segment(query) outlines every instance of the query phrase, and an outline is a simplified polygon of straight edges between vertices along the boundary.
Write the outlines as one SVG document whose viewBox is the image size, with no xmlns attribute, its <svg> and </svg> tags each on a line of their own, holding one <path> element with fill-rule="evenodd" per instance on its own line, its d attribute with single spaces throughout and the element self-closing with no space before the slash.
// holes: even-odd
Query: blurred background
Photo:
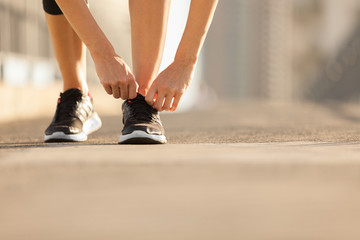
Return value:
<svg viewBox="0 0 360 240">
<path fill-rule="evenodd" d="M 213 104 L 218 100 L 256 100 L 285 103 L 291 102 L 314 101 L 318 102 L 339 101 L 360 102 L 360 96 L 360 19 L 360 0 L 278 0 L 274 1 L 260 0 L 228 0 L 220 1 L 197 67 L 195 78 L 182 102 L 182 110 L 201 108 Z M 37 117 L 44 114 L 51 116 L 55 110 L 56 100 L 61 89 L 61 76 L 55 61 L 40 0 L 0 0 L 0 122 L 16 118 Z M 90 1 L 90 8 L 99 24 L 110 39 L 119 54 L 131 65 L 130 30 L 127 0 Z M 163 69 L 172 61 L 185 24 L 190 0 L 173 0 L 164 57 L 161 68 Z M 99 112 L 120 114 L 118 107 L 122 103 L 105 94 L 99 82 L 92 61 L 89 57 L 88 78 Z"/>
</svg>

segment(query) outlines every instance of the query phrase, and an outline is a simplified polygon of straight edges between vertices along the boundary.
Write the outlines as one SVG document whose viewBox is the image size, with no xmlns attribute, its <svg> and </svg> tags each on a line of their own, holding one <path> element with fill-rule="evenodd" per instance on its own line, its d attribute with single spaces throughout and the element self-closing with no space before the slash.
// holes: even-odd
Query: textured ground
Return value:
<svg viewBox="0 0 360 240">
<path fill-rule="evenodd" d="M 41 119 L 0 124 L 0 239 L 14 240 L 21 239 L 130 239 L 153 240 L 272 239 L 276 240 L 307 239 L 360 239 L 359 223 L 360 219 L 360 109 L 356 104 L 331 104 L 323 105 L 305 104 L 229 103 L 221 104 L 209 110 L 175 114 L 164 114 L 162 118 L 167 131 L 169 144 L 158 146 L 122 146 L 116 144 L 122 125 L 120 116 L 103 116 L 103 128 L 81 144 L 46 144 L 42 142 L 43 132 L 51 119 Z"/>
</svg>

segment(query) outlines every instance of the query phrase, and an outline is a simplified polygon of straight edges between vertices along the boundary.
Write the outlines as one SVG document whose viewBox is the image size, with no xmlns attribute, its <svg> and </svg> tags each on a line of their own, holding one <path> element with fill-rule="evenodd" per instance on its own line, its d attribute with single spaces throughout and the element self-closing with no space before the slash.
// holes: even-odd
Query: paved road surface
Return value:
<svg viewBox="0 0 360 240">
<path fill-rule="evenodd" d="M 122 146 L 115 144 L 122 126 L 120 116 L 103 116 L 104 127 L 83 144 L 42 144 L 42 133 L 50 119 L 41 119 L 0 125 L 0 239 L 13 240 L 64 239 L 89 240 L 94 239 L 175 240 L 272 239 L 276 240 L 325 239 L 360 239 L 360 111 L 358 106 L 333 104 L 324 106 L 309 104 L 275 105 L 260 103 L 224 103 L 212 109 L 187 113 L 162 115 L 170 144 L 158 146 Z"/>
</svg>

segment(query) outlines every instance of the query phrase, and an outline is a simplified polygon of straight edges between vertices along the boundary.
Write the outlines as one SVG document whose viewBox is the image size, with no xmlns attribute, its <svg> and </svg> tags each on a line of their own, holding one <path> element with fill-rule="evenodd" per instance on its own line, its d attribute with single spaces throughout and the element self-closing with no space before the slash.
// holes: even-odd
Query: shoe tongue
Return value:
<svg viewBox="0 0 360 240">
<path fill-rule="evenodd" d="M 136 98 L 143 99 L 145 100 L 145 96 L 140 93 L 137 93 Z"/>
<path fill-rule="evenodd" d="M 78 89 L 74 88 L 72 89 L 70 89 L 60 94 L 62 100 L 70 98 L 75 98 L 83 95 L 82 91 Z"/>
<path fill-rule="evenodd" d="M 124 103 L 134 103 L 132 102 L 140 103 L 138 102 L 142 103 L 146 103 L 145 98 L 145 96 L 144 96 L 139 93 L 138 92 L 136 98 L 131 99 L 127 99 Z"/>
<path fill-rule="evenodd" d="M 137 95 L 135 99 L 140 100 L 146 101 L 145 100 L 145 96 L 141 95 L 143 94 L 137 93 Z"/>
<path fill-rule="evenodd" d="M 145 98 L 146 97 L 139 93 L 137 93 L 137 97 L 134 99 L 128 99 L 127 102 L 131 104 L 131 107 L 136 113 L 137 114 L 145 113 L 146 117 L 148 115 L 157 114 L 158 112 L 156 109 L 149 105 L 148 104 L 145 99 Z"/>
</svg>

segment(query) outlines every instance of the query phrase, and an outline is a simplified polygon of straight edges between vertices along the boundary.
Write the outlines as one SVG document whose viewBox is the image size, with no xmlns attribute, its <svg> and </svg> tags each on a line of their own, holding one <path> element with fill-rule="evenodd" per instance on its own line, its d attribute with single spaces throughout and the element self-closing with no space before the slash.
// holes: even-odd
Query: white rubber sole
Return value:
<svg viewBox="0 0 360 240">
<path fill-rule="evenodd" d="M 166 137 L 163 135 L 153 135 L 146 133 L 147 132 L 137 130 L 137 131 L 132 132 L 131 134 L 121 135 L 118 141 L 119 144 L 163 144 L 167 142 Z"/>
<path fill-rule="evenodd" d="M 45 135 L 44 139 L 46 140 L 44 141 L 50 141 L 52 140 L 57 141 L 55 140 L 62 141 L 71 141 L 78 142 L 85 141 L 87 140 L 87 136 L 92 133 L 101 128 L 102 124 L 101 120 L 97 113 L 94 113 L 92 117 L 90 118 L 83 124 L 83 128 L 81 133 L 75 134 L 68 134 L 68 135 L 62 132 L 54 132 L 53 134 L 49 135 Z"/>
</svg>

